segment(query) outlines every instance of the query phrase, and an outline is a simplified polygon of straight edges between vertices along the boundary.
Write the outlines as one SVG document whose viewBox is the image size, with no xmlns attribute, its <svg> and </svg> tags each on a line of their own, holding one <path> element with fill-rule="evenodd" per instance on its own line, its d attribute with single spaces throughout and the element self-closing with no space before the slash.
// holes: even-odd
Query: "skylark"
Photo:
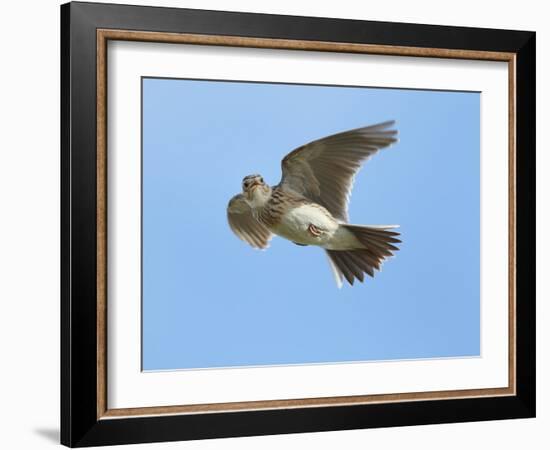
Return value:
<svg viewBox="0 0 550 450">
<path fill-rule="evenodd" d="M 344 277 L 352 286 L 356 278 L 363 282 L 365 273 L 372 277 L 383 261 L 399 248 L 392 244 L 402 242 L 395 237 L 400 234 L 392 230 L 397 225 L 353 225 L 348 223 L 348 204 L 355 175 L 363 162 L 382 149 L 396 142 L 397 131 L 392 128 L 394 121 L 374 125 L 346 131 L 311 142 L 292 151 L 282 159 L 282 178 L 278 185 L 272 187 L 265 183 L 261 175 L 248 175 L 242 181 L 242 193 L 234 196 L 229 202 L 227 210 L 228 221 L 233 233 L 253 247 L 265 249 L 274 233 L 300 246 L 315 245 L 325 249 L 338 287 L 342 286 Z"/>
</svg>

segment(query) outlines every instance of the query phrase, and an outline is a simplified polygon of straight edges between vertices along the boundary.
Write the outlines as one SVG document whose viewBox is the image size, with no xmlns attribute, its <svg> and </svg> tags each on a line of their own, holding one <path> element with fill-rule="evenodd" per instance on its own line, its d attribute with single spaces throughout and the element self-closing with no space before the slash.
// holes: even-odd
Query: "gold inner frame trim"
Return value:
<svg viewBox="0 0 550 450">
<path fill-rule="evenodd" d="M 516 53 L 452 49 L 397 46 L 317 41 L 310 41 L 214 35 L 207 35 L 104 29 L 97 29 L 97 219 L 97 419 L 113 419 L 132 416 L 146 416 L 227 412 L 236 411 L 334 406 L 428 400 L 438 400 L 483 397 L 511 396 L 516 394 L 516 176 L 516 155 L 515 140 L 516 118 Z M 114 40 L 257 48 L 389 55 L 394 56 L 426 57 L 498 61 L 508 62 L 509 84 L 509 184 L 509 231 L 508 235 L 509 255 L 509 327 L 508 356 L 509 360 L 508 387 L 495 388 L 385 394 L 254 401 L 239 402 L 109 409 L 107 402 L 107 191 L 107 45 L 108 40 Z"/>
</svg>

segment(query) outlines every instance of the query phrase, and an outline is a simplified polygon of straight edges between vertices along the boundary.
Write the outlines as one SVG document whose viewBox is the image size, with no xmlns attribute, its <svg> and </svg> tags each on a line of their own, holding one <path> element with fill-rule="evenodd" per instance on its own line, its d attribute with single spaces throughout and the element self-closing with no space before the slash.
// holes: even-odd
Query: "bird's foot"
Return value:
<svg viewBox="0 0 550 450">
<path fill-rule="evenodd" d="M 313 236 L 317 237 L 321 236 L 323 232 L 313 224 L 311 224 L 308 226 L 308 230 Z"/>
</svg>

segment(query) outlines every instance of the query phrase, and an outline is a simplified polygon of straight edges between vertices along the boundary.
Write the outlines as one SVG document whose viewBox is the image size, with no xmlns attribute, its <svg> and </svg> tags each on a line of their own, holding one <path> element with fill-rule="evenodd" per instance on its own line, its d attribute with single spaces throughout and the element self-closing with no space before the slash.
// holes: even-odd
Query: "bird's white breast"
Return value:
<svg viewBox="0 0 550 450">
<path fill-rule="evenodd" d="M 327 210 L 317 205 L 311 204 L 303 204 L 288 210 L 281 218 L 280 222 L 273 227 L 273 232 L 294 242 L 309 245 L 323 245 L 328 242 L 334 233 L 338 228 L 338 223 L 330 214 Z M 309 230 L 309 226 L 313 224 L 318 229 L 322 231 L 321 236 L 314 236 Z"/>
</svg>

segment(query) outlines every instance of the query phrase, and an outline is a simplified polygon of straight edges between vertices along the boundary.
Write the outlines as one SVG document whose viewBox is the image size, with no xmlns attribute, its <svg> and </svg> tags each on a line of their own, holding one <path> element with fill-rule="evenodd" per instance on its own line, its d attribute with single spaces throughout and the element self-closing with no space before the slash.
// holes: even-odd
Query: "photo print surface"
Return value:
<svg viewBox="0 0 550 450">
<path fill-rule="evenodd" d="M 325 364 L 408 359 L 480 357 L 480 93 L 471 92 L 159 78 L 143 78 L 142 83 L 142 370 L 147 371 L 308 364 Z M 323 155 L 298 155 L 293 167 L 308 164 L 302 172 L 287 168 L 287 184 L 299 198 L 304 197 L 328 211 L 335 222 L 318 221 L 302 206 L 288 221 L 299 225 L 304 234 L 291 234 L 286 227 L 262 237 L 262 228 L 231 222 L 230 200 L 240 193 L 244 209 L 280 184 L 285 156 L 304 145 L 328 137 L 313 150 Z M 346 197 L 339 180 L 354 163 L 348 159 L 360 159 L 346 211 L 350 224 L 376 227 L 364 234 L 342 237 L 339 246 L 356 238 L 367 249 L 363 261 L 329 263 L 325 249 L 311 244 L 328 237 L 337 228 L 344 230 L 341 204 L 329 203 Z M 305 173 L 311 168 L 317 175 L 317 195 Z M 329 137 L 355 129 L 357 134 Z M 381 229 L 391 233 L 380 237 Z"/>
</svg>

